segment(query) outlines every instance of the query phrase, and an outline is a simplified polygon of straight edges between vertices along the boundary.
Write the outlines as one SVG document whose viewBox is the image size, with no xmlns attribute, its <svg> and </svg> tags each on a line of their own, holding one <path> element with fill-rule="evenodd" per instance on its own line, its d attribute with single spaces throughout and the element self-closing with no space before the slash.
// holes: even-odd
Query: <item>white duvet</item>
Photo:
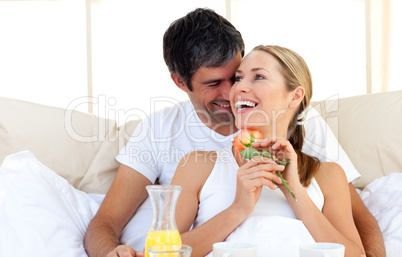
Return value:
<svg viewBox="0 0 402 257">
<path fill-rule="evenodd" d="M 38 161 L 32 153 L 25 151 L 7 157 L 0 168 L 0 257 L 7 256 L 39 256 L 43 257 L 52 256 L 65 257 L 87 256 L 83 245 L 83 241 L 86 229 L 90 221 L 97 211 L 105 195 L 90 194 L 80 191 L 71 186 L 67 181 Z M 361 193 L 361 197 L 377 220 L 383 234 L 387 252 L 387 257 L 402 257 L 402 173 L 396 173 L 376 180 L 366 187 Z M 128 226 L 123 237 L 130 238 L 131 230 Z M 245 233 L 233 233 L 232 240 L 238 240 L 237 235 Z M 258 236 L 247 233 L 252 240 L 257 240 Z M 238 230 L 246 229 L 250 233 L 250 226 L 244 226 Z M 250 220 L 250 224 L 255 224 L 256 220 Z"/>
</svg>

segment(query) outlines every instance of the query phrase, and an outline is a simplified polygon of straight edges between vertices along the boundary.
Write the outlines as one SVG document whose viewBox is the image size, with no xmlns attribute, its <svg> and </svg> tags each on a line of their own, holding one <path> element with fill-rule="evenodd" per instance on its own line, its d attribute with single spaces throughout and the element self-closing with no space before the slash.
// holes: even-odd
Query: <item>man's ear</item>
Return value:
<svg viewBox="0 0 402 257">
<path fill-rule="evenodd" d="M 303 99 L 305 94 L 305 91 L 303 87 L 300 86 L 293 90 L 292 94 L 292 98 L 289 104 L 289 108 L 294 108 L 298 106 L 300 106 L 299 105 Z"/>
<path fill-rule="evenodd" d="M 171 73 L 171 77 L 174 82 L 177 86 L 179 88 L 185 92 L 187 93 L 189 90 L 185 82 L 184 81 L 179 75 Z"/>
</svg>

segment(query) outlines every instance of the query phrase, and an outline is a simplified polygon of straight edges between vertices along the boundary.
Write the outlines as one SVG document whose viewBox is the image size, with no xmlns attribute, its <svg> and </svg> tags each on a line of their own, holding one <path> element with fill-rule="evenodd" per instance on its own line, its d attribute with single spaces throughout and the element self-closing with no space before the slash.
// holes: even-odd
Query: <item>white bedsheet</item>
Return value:
<svg viewBox="0 0 402 257">
<path fill-rule="evenodd" d="M 290 218 L 278 216 L 250 216 L 226 238 L 225 242 L 238 242 L 256 244 L 258 247 L 258 257 L 298 257 L 299 255 L 298 248 L 299 244 L 315 242 L 312 236 L 304 225 L 302 221 Z M 213 252 L 206 256 L 209 257 L 213 257 Z"/>
<path fill-rule="evenodd" d="M 402 173 L 393 173 L 378 179 L 372 182 L 364 188 L 360 195 L 366 206 L 376 219 L 381 230 L 383 236 L 386 249 L 386 257 L 402 257 Z"/>
</svg>

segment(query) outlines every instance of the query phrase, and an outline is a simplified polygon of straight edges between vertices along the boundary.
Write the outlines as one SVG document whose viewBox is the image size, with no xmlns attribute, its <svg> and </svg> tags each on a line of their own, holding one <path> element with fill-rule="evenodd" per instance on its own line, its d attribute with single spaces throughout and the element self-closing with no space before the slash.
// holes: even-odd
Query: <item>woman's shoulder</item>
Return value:
<svg viewBox="0 0 402 257">
<path fill-rule="evenodd" d="M 176 170 L 176 173 L 180 173 L 182 177 L 183 176 L 192 177 L 192 180 L 199 179 L 203 182 L 208 177 L 212 170 L 215 164 L 217 157 L 217 151 L 193 151 L 186 154 L 180 161 Z"/>
<path fill-rule="evenodd" d="M 315 173 L 315 178 L 322 189 L 335 190 L 341 186 L 343 186 L 348 184 L 345 172 L 344 171 L 341 166 L 336 163 L 332 162 L 321 162 L 318 170 L 316 174 Z"/>
<path fill-rule="evenodd" d="M 193 151 L 188 153 L 181 159 L 180 163 L 183 165 L 192 165 L 196 164 L 201 165 L 209 165 L 214 164 L 216 160 L 217 152 L 215 151 Z"/>
<path fill-rule="evenodd" d="M 200 165 L 205 168 L 206 167 L 214 167 L 215 163 L 218 161 L 222 160 L 222 159 L 226 161 L 228 159 L 232 157 L 231 148 L 230 150 L 227 146 L 226 148 L 219 149 L 212 151 L 193 151 L 186 154 L 181 160 L 179 164 L 179 167 L 190 166 L 196 166 Z"/>
<path fill-rule="evenodd" d="M 330 181 L 334 179 L 338 180 L 339 179 L 345 179 L 346 181 L 346 175 L 344 171 L 340 165 L 336 163 L 332 162 L 321 162 L 317 172 L 315 176 L 317 180 L 328 180 Z"/>
</svg>

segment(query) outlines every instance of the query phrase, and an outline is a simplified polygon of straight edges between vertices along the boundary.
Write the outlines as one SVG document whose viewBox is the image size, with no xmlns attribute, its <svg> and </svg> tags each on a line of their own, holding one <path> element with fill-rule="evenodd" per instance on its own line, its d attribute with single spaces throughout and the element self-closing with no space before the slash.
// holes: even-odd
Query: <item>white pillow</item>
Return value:
<svg viewBox="0 0 402 257">
<path fill-rule="evenodd" d="M 65 180 L 36 159 L 32 153 L 25 151 L 7 157 L 0 168 L 0 256 L 32 256 L 51 257 L 58 256 L 73 257 L 87 256 L 83 244 L 85 234 L 88 224 L 99 208 L 102 198 L 98 195 L 90 195 L 76 189 Z"/>
<path fill-rule="evenodd" d="M 140 120 L 132 120 L 121 126 L 120 126 L 116 132 L 111 133 L 107 140 L 103 142 L 100 148 L 97 152 L 86 173 L 76 188 L 86 192 L 106 194 L 111 185 L 120 164 L 115 159 L 121 149 L 125 146 L 134 130 Z"/>
</svg>

